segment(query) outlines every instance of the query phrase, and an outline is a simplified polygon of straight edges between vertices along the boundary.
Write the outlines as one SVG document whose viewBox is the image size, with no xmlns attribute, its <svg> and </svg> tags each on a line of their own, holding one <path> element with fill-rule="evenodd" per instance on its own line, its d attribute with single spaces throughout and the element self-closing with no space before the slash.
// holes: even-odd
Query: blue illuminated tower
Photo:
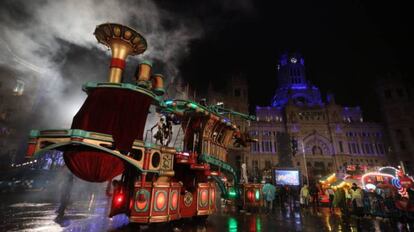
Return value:
<svg viewBox="0 0 414 232">
<path fill-rule="evenodd" d="M 311 85 L 306 79 L 306 72 L 304 63 L 304 59 L 301 54 L 297 53 L 285 53 L 280 56 L 278 67 L 278 88 L 272 100 L 272 106 L 277 107 L 284 107 L 291 99 L 295 105 L 322 105 L 321 97 L 319 89 L 315 86 Z"/>
<path fill-rule="evenodd" d="M 306 81 L 305 72 L 304 59 L 300 54 L 296 53 L 289 55 L 286 53 L 280 56 L 278 67 L 278 75 L 279 77 L 278 81 L 279 87 L 287 87 L 302 88 L 306 88 Z"/>
</svg>

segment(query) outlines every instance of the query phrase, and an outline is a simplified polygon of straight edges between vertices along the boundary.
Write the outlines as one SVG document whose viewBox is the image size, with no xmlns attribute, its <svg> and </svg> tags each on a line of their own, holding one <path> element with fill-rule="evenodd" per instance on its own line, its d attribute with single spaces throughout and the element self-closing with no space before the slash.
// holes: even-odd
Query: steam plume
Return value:
<svg viewBox="0 0 414 232">
<path fill-rule="evenodd" d="M 148 49 L 141 58 L 156 60 L 159 64 L 158 68 L 166 75 L 170 82 L 176 78 L 179 74 L 177 67 L 181 59 L 188 50 L 189 42 L 202 34 L 196 25 L 187 23 L 178 16 L 160 9 L 154 2 L 146 0 L 142 1 L 74 0 L 54 1 L 50 0 L 36 1 L 21 1 L 3 1 L 0 5 L 0 49 L 4 52 L 0 52 L 0 66 L 4 66 L 15 71 L 19 79 L 25 80 L 25 76 L 36 78 L 39 84 L 38 89 L 33 91 L 36 98 L 34 106 L 41 114 L 44 122 L 40 124 L 49 127 L 68 127 L 73 116 L 80 107 L 86 95 L 81 92 L 81 85 L 87 81 L 106 81 L 109 58 L 109 51 L 97 42 L 92 34 L 96 25 L 106 22 L 114 22 L 128 25 L 142 33 L 148 42 Z M 132 70 L 137 63 L 130 58 L 127 69 Z M 125 73 L 124 80 L 132 77 L 132 74 Z M 31 84 L 26 82 L 26 86 L 30 88 Z"/>
</svg>

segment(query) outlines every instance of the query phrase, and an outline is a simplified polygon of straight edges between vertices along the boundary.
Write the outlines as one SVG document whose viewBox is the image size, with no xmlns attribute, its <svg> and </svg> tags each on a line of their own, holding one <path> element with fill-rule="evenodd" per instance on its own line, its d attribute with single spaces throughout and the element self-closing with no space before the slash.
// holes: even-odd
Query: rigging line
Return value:
<svg viewBox="0 0 414 232">
<path fill-rule="evenodd" d="M 21 58 L 14 53 L 6 41 L 0 38 L 0 41 L 5 44 L 6 49 L 12 56 L 14 61 L 31 70 L 36 72 L 40 74 L 43 74 L 47 72 L 42 68 L 35 65 Z"/>
</svg>

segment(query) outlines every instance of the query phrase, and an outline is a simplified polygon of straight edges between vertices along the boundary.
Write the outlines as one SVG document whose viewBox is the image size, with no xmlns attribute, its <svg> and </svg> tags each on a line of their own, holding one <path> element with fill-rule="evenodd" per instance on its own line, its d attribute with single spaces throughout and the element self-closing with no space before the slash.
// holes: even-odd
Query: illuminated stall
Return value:
<svg viewBox="0 0 414 232">
<path fill-rule="evenodd" d="M 319 180 L 320 186 L 320 190 L 318 194 L 319 200 L 319 202 L 327 204 L 329 203 L 329 197 L 325 192 L 326 189 L 331 188 L 332 188 L 331 185 L 337 181 L 337 178 L 335 173 L 331 173 L 331 174 L 324 176 Z"/>
</svg>

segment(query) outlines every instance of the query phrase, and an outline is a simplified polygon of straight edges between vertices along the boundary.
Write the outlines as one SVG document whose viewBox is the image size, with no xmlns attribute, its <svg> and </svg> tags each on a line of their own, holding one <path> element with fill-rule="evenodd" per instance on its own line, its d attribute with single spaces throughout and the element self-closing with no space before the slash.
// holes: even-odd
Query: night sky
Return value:
<svg viewBox="0 0 414 232">
<path fill-rule="evenodd" d="M 338 103 L 350 106 L 360 105 L 364 111 L 364 115 L 370 120 L 379 120 L 378 108 L 373 87 L 376 79 L 385 76 L 390 72 L 400 73 L 404 76 L 412 76 L 413 36 L 409 34 L 413 27 L 413 20 L 409 20 L 409 7 L 396 1 L 366 3 L 359 1 L 232 1 L 225 5 L 217 1 L 189 1 L 180 5 L 167 1 L 160 1 L 160 5 L 166 9 L 173 9 L 181 15 L 192 20 L 196 19 L 205 31 L 204 36 L 191 42 L 190 53 L 180 65 L 180 69 L 184 78 L 201 89 L 210 79 L 218 86 L 221 80 L 242 73 L 249 79 L 251 109 L 256 105 L 265 106 L 269 104 L 277 84 L 276 66 L 279 55 L 285 51 L 298 51 L 304 55 L 308 80 L 320 87 L 324 96 L 328 90 L 334 93 Z"/>
<path fill-rule="evenodd" d="M 347 106 L 361 106 L 367 119 L 378 121 L 380 117 L 373 87 L 376 80 L 390 72 L 409 77 L 413 76 L 412 65 L 413 43 L 414 39 L 410 32 L 413 27 L 408 5 L 402 5 L 397 1 L 363 3 L 359 1 L 274 1 L 228 0 L 195 1 L 145 0 L 140 1 L 130 0 L 119 1 L 105 0 L 37 0 L 33 1 L 15 0 L 0 1 L 0 77 L 4 79 L 10 76 L 22 79 L 29 77 L 37 78 L 44 90 L 40 92 L 39 103 L 33 110 L 44 113 L 39 117 L 47 127 L 70 125 L 72 118 L 83 102 L 86 96 L 80 88 L 85 81 L 106 81 L 110 52 L 97 42 L 92 33 L 96 25 L 107 22 L 115 22 L 131 26 L 141 32 L 148 41 L 148 49 L 143 56 L 129 58 L 123 81 L 132 81 L 133 73 L 139 59 L 149 59 L 154 61 L 154 71 L 164 73 L 170 83 L 180 77 L 202 91 L 211 80 L 215 86 L 223 85 L 223 80 L 228 80 L 233 76 L 245 76 L 249 83 L 250 108 L 253 114 L 255 105 L 268 106 L 277 86 L 277 59 L 284 51 L 299 52 L 304 56 L 308 80 L 321 89 L 324 98 L 328 91 L 335 94 L 337 103 Z M 36 85 L 25 85 L 28 89 Z M 52 111 L 61 113 L 56 116 Z"/>
</svg>

